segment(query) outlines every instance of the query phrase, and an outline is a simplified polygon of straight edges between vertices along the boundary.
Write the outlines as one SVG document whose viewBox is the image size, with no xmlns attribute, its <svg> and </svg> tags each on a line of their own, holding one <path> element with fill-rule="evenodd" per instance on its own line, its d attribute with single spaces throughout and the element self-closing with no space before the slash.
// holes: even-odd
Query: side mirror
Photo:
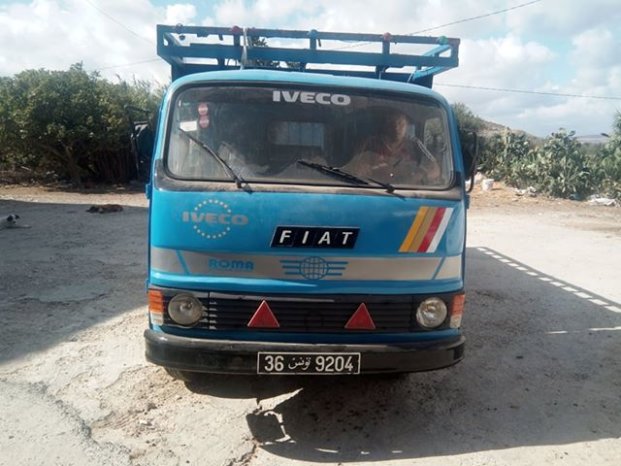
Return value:
<svg viewBox="0 0 621 466">
<path fill-rule="evenodd" d="M 154 143 L 154 132 L 151 126 L 150 117 L 150 112 L 147 110 L 127 105 L 124 107 L 129 125 L 131 150 L 134 161 L 135 169 L 135 178 L 141 182 L 148 182 L 150 175 L 151 162 Z M 140 114 L 143 117 L 140 121 L 133 118 L 136 113 Z"/>
<path fill-rule="evenodd" d="M 135 137 L 136 153 L 136 164 L 138 181 L 145 182 L 149 181 L 153 150 L 154 147 L 155 137 L 154 133 L 150 126 L 147 125 L 137 130 L 137 133 Z"/>
<path fill-rule="evenodd" d="M 474 177 L 477 165 L 479 148 L 478 141 L 478 137 L 476 131 L 463 131 L 461 140 L 463 160 L 465 173 L 465 179 L 470 181 L 468 192 L 472 191 L 474 184 Z"/>
</svg>

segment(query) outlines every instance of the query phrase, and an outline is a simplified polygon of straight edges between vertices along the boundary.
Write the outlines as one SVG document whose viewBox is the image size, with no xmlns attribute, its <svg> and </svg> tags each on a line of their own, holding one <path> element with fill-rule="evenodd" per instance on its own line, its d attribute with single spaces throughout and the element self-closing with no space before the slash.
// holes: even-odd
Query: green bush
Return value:
<svg viewBox="0 0 621 466">
<path fill-rule="evenodd" d="M 614 132 L 602 150 L 597 165 L 601 181 L 599 186 L 600 194 L 620 200 L 621 200 L 621 111 L 615 116 Z"/>
<path fill-rule="evenodd" d="M 613 134 L 603 147 L 586 147 L 577 140 L 573 131 L 560 130 L 547 137 L 542 144 L 535 145 L 524 133 L 503 132 L 480 137 L 478 168 L 489 177 L 504 181 L 511 186 L 519 188 L 533 187 L 542 193 L 557 197 L 583 199 L 592 194 L 596 194 L 621 200 L 621 112 L 615 118 Z M 486 123 L 475 115 L 464 104 L 456 104 L 453 108 L 458 120 L 461 138 L 468 128 L 484 132 Z"/>
<path fill-rule="evenodd" d="M 129 143 L 129 125 L 123 109 L 125 105 L 141 106 L 156 112 L 158 98 L 145 83 L 137 82 L 130 84 L 123 82 L 113 84 L 100 78 L 97 73 L 87 73 L 80 64 L 75 64 L 67 71 L 30 70 L 0 80 L 0 144 L 2 148 L 1 169 L 12 171 L 25 170 L 40 176 L 52 173 L 59 179 L 69 181 L 76 186 L 81 186 L 84 181 L 111 183 L 121 183 L 129 181 L 135 171 Z"/>
<path fill-rule="evenodd" d="M 535 181 L 541 191 L 552 196 L 566 198 L 573 196 L 582 198 L 593 192 L 594 184 L 585 152 L 581 145 L 574 137 L 574 132 L 568 132 L 561 130 L 547 138 L 543 146 L 536 151 L 536 164 L 534 172 Z"/>
<path fill-rule="evenodd" d="M 499 180 L 503 180 L 510 184 L 521 188 L 532 184 L 536 163 L 533 151 L 533 145 L 524 133 L 513 133 L 508 131 L 504 133 L 498 133 L 481 139 L 478 168 L 489 177 Z"/>
</svg>

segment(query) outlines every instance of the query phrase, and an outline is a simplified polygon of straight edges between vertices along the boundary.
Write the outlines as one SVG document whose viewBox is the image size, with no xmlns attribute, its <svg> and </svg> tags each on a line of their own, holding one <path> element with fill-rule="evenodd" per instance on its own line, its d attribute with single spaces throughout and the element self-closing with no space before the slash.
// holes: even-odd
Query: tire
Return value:
<svg viewBox="0 0 621 466">
<path fill-rule="evenodd" d="M 194 382 L 200 379 L 202 374 L 195 372 L 186 371 L 168 367 L 165 367 L 166 372 L 175 379 L 180 380 L 184 382 Z"/>
</svg>

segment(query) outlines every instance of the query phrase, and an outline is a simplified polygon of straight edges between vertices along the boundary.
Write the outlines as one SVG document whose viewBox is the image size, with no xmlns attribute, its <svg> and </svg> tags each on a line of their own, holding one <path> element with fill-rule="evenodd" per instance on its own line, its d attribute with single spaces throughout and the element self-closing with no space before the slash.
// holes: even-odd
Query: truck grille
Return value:
<svg viewBox="0 0 621 466">
<path fill-rule="evenodd" d="M 239 296 L 211 293 L 198 297 L 203 305 L 203 317 L 194 328 L 213 330 L 257 331 L 257 329 L 248 329 L 247 325 L 262 301 L 266 300 L 280 324 L 278 331 L 289 332 L 309 332 L 313 333 L 342 332 L 346 324 L 361 303 L 365 303 L 376 326 L 375 332 L 408 332 L 421 330 L 416 323 L 415 312 L 418 305 L 411 296 L 382 298 L 375 296 L 357 296 L 313 299 L 293 297 L 267 297 Z M 176 325 L 166 313 L 164 319 L 164 325 Z M 169 298 L 164 301 L 167 307 Z"/>
</svg>

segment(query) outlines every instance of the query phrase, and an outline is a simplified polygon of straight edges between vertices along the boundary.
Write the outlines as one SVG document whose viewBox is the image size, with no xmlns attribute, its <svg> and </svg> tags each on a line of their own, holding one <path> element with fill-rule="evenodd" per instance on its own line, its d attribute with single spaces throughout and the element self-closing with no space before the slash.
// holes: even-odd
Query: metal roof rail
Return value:
<svg viewBox="0 0 621 466">
<path fill-rule="evenodd" d="M 431 87 L 434 75 L 458 66 L 458 52 L 460 40 L 455 38 L 383 34 L 348 33 L 294 30 L 229 27 L 211 27 L 174 25 L 157 25 L 157 54 L 170 64 L 173 80 L 188 74 L 205 71 L 253 68 L 265 68 L 292 71 L 364 77 L 413 83 Z M 381 43 L 381 52 L 320 49 L 322 40 L 331 41 Z M 273 39 L 284 39 L 296 44 L 300 41 L 307 41 L 304 47 L 289 47 L 253 46 L 253 39 Z M 430 48 L 425 53 L 391 53 L 391 44 L 413 44 Z M 306 65 L 338 65 L 338 68 L 314 68 Z M 210 36 L 216 36 L 220 43 L 209 43 L 205 40 Z M 407 67 L 413 67 L 412 72 L 402 71 Z M 372 67 L 368 71 L 360 67 Z M 289 66 L 282 66 L 282 61 Z"/>
</svg>

